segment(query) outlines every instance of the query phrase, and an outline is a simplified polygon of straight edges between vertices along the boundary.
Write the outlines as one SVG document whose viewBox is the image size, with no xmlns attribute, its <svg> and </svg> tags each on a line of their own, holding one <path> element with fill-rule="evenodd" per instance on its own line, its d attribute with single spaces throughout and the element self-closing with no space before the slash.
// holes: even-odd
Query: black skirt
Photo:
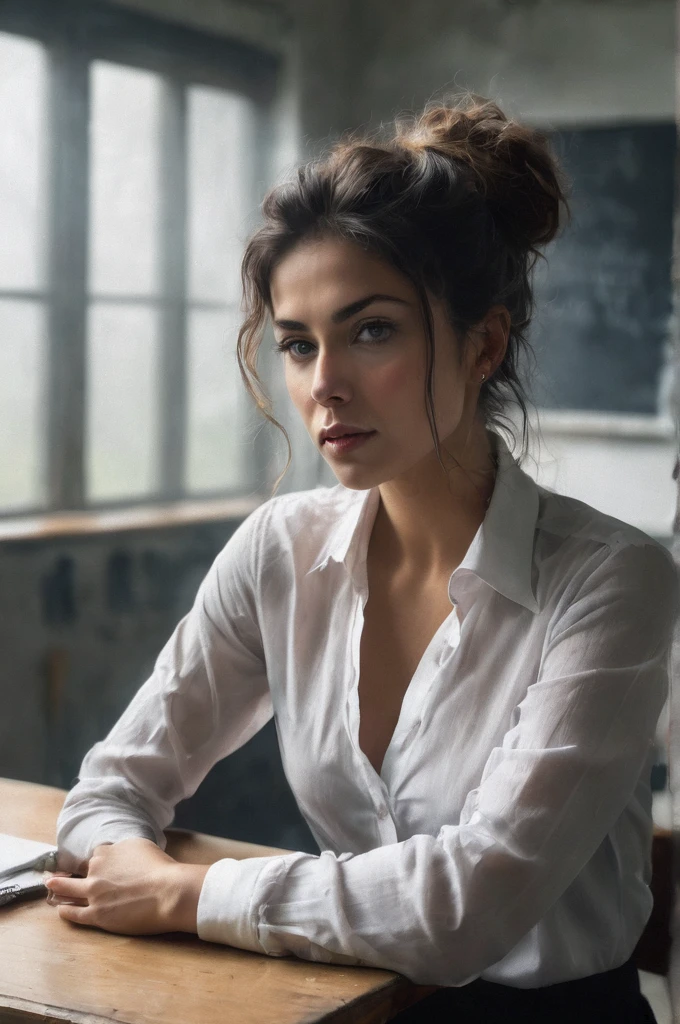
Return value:
<svg viewBox="0 0 680 1024">
<path fill-rule="evenodd" d="M 390 1024 L 497 1024 L 606 1024 L 657 1024 L 653 1011 L 640 990 L 638 973 L 632 959 L 620 967 L 584 978 L 536 988 L 522 989 L 478 979 L 464 986 L 442 988 L 391 1019 Z"/>
</svg>

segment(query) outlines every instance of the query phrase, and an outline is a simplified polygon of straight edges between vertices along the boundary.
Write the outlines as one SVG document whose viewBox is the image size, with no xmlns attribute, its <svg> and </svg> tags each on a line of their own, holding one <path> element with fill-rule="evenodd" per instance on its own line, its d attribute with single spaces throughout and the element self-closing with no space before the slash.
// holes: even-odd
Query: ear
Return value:
<svg viewBox="0 0 680 1024">
<path fill-rule="evenodd" d="M 506 306 L 498 304 L 491 307 L 480 322 L 475 333 L 479 342 L 475 369 L 485 373 L 487 381 L 496 369 L 503 361 L 507 347 L 511 325 L 511 316 Z"/>
</svg>

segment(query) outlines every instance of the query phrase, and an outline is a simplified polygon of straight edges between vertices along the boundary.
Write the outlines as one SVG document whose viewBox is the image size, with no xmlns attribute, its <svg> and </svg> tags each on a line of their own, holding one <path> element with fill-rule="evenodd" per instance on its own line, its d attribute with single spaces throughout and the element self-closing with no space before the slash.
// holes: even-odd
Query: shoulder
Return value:
<svg viewBox="0 0 680 1024">
<path fill-rule="evenodd" d="M 286 493 L 272 497 L 259 506 L 252 515 L 257 515 L 257 529 L 269 529 L 272 533 L 284 535 L 288 540 L 293 540 L 302 533 L 302 528 L 325 537 L 330 525 L 341 520 L 345 514 L 356 504 L 358 492 L 353 491 L 339 484 L 334 486 L 321 486 L 311 489 Z"/>
<path fill-rule="evenodd" d="M 601 511 L 585 502 L 538 485 L 539 509 L 537 521 L 537 555 L 545 570 L 550 566 L 567 584 L 566 591 L 573 597 L 579 591 L 602 587 L 613 591 L 627 588 L 641 600 L 648 598 L 656 605 L 661 602 L 677 608 L 680 601 L 680 582 L 677 568 L 670 548 L 633 525 Z"/>
<path fill-rule="evenodd" d="M 240 525 L 238 530 L 248 544 L 253 559 L 259 567 L 272 566 L 283 558 L 292 562 L 298 571 L 310 567 L 327 544 L 334 528 L 339 526 L 360 500 L 360 494 L 339 484 L 331 487 L 325 486 L 277 495 L 264 501 Z"/>
<path fill-rule="evenodd" d="M 539 495 L 539 509 L 536 526 L 544 550 L 554 552 L 564 551 L 579 562 L 590 555 L 598 554 L 602 560 L 626 550 L 632 552 L 639 549 L 655 564 L 675 565 L 670 550 L 662 543 L 634 525 L 607 514 L 579 499 L 553 491 L 537 484 Z"/>
<path fill-rule="evenodd" d="M 539 511 L 536 525 L 539 530 L 558 539 L 580 541 L 583 546 L 597 546 L 614 551 L 621 547 L 650 545 L 665 553 L 667 558 L 671 557 L 667 548 L 642 530 L 629 523 L 607 514 L 579 499 L 559 493 L 537 484 L 539 496 Z"/>
</svg>

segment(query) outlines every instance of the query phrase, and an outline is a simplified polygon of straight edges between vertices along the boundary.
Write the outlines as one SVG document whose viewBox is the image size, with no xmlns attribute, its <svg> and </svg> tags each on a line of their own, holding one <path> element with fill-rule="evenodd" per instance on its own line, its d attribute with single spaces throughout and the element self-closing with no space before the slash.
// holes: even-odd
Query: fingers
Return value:
<svg viewBox="0 0 680 1024">
<path fill-rule="evenodd" d="M 48 890 L 47 903 L 52 906 L 63 904 L 72 904 L 78 906 L 87 906 L 88 902 L 84 886 L 88 883 L 86 879 L 74 879 L 64 872 L 57 872 L 45 880 L 45 885 Z"/>
<path fill-rule="evenodd" d="M 49 891 L 45 901 L 51 906 L 66 905 L 87 906 L 89 904 L 87 899 L 71 899 L 67 897 L 59 896 Z"/>
<path fill-rule="evenodd" d="M 47 874 L 47 877 L 44 878 L 44 881 L 49 890 L 52 887 L 48 884 L 51 878 L 56 877 L 71 877 L 71 873 L 63 871 L 55 871 Z"/>
<path fill-rule="evenodd" d="M 45 880 L 45 885 L 50 892 L 58 896 L 63 896 L 73 898 L 87 898 L 88 880 L 86 879 L 72 878 L 65 875 L 53 875 Z"/>
<path fill-rule="evenodd" d="M 94 926 L 91 917 L 91 908 L 87 906 L 61 905 L 57 908 L 60 918 L 76 924 Z"/>
</svg>

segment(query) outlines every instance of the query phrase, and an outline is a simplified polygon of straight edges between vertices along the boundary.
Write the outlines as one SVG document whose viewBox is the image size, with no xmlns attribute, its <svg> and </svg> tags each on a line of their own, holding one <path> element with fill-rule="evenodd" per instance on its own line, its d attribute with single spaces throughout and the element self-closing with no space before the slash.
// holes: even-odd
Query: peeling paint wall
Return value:
<svg viewBox="0 0 680 1024">
<path fill-rule="evenodd" d="M 84 754 L 96 742 L 104 737 L 152 670 L 156 657 L 179 621 L 190 608 L 201 579 L 240 521 L 231 521 L 174 528 L 0 544 L 0 688 L 4 708 L 0 720 L 0 775 L 69 788 L 77 775 Z M 318 848 L 300 814 L 284 777 L 273 720 L 243 748 L 216 765 L 195 795 L 178 806 L 175 824 L 239 839 L 318 852 Z"/>
</svg>

